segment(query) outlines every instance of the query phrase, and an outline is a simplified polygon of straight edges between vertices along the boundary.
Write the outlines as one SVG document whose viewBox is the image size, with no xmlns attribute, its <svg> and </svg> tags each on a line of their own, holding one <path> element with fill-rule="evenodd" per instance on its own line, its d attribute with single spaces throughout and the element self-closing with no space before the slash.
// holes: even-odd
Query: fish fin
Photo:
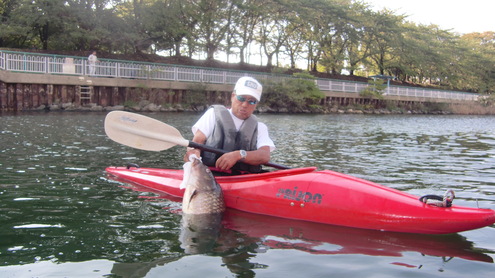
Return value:
<svg viewBox="0 0 495 278">
<path fill-rule="evenodd" d="M 191 194 L 190 199 L 189 197 L 189 202 L 187 204 L 187 209 L 189 209 L 189 207 L 195 195 L 197 195 L 197 191 L 195 189 Z"/>
<path fill-rule="evenodd" d="M 190 200 L 191 201 L 195 196 L 195 194 L 196 196 L 198 191 L 196 190 L 194 190 L 191 195 Z"/>
</svg>

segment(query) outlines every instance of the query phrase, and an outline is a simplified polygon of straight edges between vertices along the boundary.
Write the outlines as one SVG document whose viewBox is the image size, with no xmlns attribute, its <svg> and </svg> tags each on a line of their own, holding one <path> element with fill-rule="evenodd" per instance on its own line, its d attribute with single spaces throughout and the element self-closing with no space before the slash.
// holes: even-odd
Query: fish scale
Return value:
<svg viewBox="0 0 495 278">
<path fill-rule="evenodd" d="M 224 212 L 225 208 L 223 200 L 223 196 L 219 196 L 219 192 L 205 192 L 200 194 L 202 196 L 196 196 L 191 199 L 188 204 L 185 204 L 187 213 L 196 212 L 200 212 L 201 214 L 206 213 L 217 213 Z M 220 194 L 223 195 L 221 192 L 220 190 Z M 183 209 L 184 211 L 184 206 Z"/>
</svg>

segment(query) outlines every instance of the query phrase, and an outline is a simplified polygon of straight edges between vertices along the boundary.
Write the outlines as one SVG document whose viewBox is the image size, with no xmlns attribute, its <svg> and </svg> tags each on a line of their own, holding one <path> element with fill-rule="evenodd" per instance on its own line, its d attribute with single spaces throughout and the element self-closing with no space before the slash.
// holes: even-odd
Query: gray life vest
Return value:
<svg viewBox="0 0 495 278">
<path fill-rule="evenodd" d="M 257 118 L 253 115 L 246 119 L 241 126 L 239 131 L 237 131 L 234 122 L 230 113 L 223 105 L 213 105 L 216 122 L 212 134 L 207 138 L 206 145 L 209 146 L 227 151 L 233 151 L 242 149 L 247 151 L 256 150 L 257 148 L 258 124 Z M 259 165 L 254 166 L 243 163 L 236 163 L 232 169 L 256 173 L 261 172 L 261 166 Z M 202 154 L 202 160 L 205 165 L 214 166 L 216 161 L 220 156 L 214 153 L 203 151 Z"/>
</svg>

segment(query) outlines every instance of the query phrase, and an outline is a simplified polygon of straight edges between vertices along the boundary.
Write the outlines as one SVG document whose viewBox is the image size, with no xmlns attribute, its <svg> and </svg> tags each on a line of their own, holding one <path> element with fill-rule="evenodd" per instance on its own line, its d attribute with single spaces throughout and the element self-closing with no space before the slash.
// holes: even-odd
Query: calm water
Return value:
<svg viewBox="0 0 495 278">
<path fill-rule="evenodd" d="M 228 211 L 215 248 L 206 254 L 188 256 L 180 246 L 180 204 L 153 193 L 131 190 L 121 183 L 108 179 L 103 169 L 110 165 L 122 166 L 130 162 L 149 167 L 181 168 L 183 148 L 177 147 L 160 153 L 135 150 L 115 143 L 105 136 L 103 128 L 105 113 L 53 113 L 0 114 L 0 277 L 305 277 L 488 277 L 495 272 L 495 226 L 452 235 L 434 236 L 376 232 L 293 221 Z M 363 178 L 418 195 L 443 193 L 450 188 L 457 192 L 454 204 L 495 209 L 495 117 L 466 116 L 285 115 L 259 115 L 268 125 L 278 148 L 273 155 L 273 162 L 290 166 L 317 166 L 322 169 L 330 169 Z M 190 126 L 201 115 L 184 113 L 162 113 L 148 115 L 177 127 L 187 139 L 191 137 Z"/>
</svg>

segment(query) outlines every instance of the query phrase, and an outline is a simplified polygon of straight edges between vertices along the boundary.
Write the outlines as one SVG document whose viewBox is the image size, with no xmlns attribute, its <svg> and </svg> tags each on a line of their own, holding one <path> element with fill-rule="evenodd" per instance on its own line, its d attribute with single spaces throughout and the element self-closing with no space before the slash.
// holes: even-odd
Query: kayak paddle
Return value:
<svg viewBox="0 0 495 278">
<path fill-rule="evenodd" d="M 167 124 L 152 118 L 142 115 L 134 113 L 122 111 L 112 111 L 106 115 L 104 126 L 107 136 L 115 142 L 138 149 L 152 151 L 160 151 L 165 150 L 177 145 L 195 148 L 218 154 L 224 154 L 228 152 L 221 149 L 214 148 L 187 140 L 181 134 L 179 130 Z M 269 162 L 263 165 L 279 169 L 290 169 L 290 167 Z"/>
</svg>

